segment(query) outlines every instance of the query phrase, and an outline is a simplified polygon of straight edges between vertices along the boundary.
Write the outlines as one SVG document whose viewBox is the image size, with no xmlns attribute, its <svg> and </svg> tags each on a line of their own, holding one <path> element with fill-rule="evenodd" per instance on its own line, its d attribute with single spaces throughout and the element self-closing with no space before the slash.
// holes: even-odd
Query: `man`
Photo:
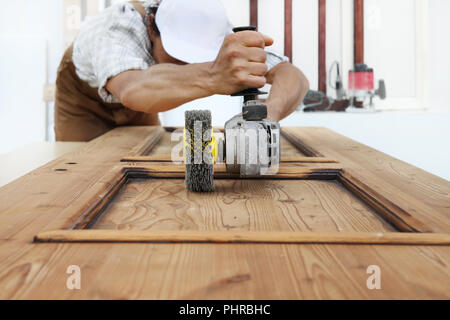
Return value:
<svg viewBox="0 0 450 320">
<path fill-rule="evenodd" d="M 252 87 L 262 88 L 267 82 L 273 85 L 266 103 L 268 107 L 268 119 L 278 121 L 292 113 L 302 100 L 310 85 L 302 72 L 287 61 L 286 57 L 280 57 L 263 49 L 274 42 L 271 38 L 254 31 L 232 32 L 224 8 L 219 0 L 161 0 L 159 5 L 153 2 L 140 3 L 135 1 L 116 4 L 84 22 L 73 46 L 69 47 L 61 62 L 56 83 L 55 116 L 55 129 L 56 141 L 88 141 L 118 126 L 127 125 L 159 125 L 158 113 L 175 108 L 187 102 L 216 94 L 228 95 Z"/>
</svg>

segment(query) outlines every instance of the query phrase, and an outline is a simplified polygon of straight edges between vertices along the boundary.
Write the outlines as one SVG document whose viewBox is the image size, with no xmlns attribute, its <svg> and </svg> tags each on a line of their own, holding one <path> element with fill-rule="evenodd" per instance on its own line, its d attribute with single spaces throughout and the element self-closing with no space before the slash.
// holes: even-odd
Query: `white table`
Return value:
<svg viewBox="0 0 450 320">
<path fill-rule="evenodd" d="M 319 126 L 326 127 L 352 139 L 397 158 L 450 181 L 450 107 L 448 110 L 430 111 L 386 111 L 371 113 L 325 112 L 307 113 L 295 112 L 287 118 L 281 121 L 281 126 Z"/>
<path fill-rule="evenodd" d="M 8 153 L 4 154 L 0 154 L 0 187 L 41 166 L 65 154 L 75 150 L 84 144 L 84 142 L 36 142 Z"/>
</svg>

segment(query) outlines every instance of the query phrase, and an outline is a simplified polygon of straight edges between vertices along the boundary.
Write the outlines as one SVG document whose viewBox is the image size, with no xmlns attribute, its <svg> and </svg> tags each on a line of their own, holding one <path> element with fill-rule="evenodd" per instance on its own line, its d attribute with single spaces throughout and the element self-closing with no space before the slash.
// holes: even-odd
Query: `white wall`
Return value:
<svg viewBox="0 0 450 320">
<path fill-rule="evenodd" d="M 0 36 L 2 47 L 0 51 L 0 87 L 2 88 L 0 96 L 0 152 L 7 152 L 24 145 L 32 141 L 43 141 L 45 138 L 45 104 L 42 100 L 42 91 L 46 75 L 45 64 L 41 62 L 46 60 L 46 44 L 45 39 L 41 38 L 21 37 L 5 38 Z"/>
<path fill-rule="evenodd" d="M 450 88 L 450 48 L 448 32 L 450 28 L 450 0 L 366 0 L 366 59 L 368 64 L 375 68 L 376 78 L 385 78 L 389 98 L 384 104 L 376 100 L 376 106 L 385 108 L 412 107 L 450 108 L 447 92 Z M 58 64 L 64 49 L 64 17 L 67 13 L 63 4 L 80 1 L 42 0 L 18 0 L 14 1 L 2 1 L 0 13 L 0 43 L 1 47 L 0 76 L 0 154 L 30 142 L 44 139 L 45 107 L 42 101 L 42 87 L 47 78 L 49 83 L 54 83 Z M 317 88 L 318 43 L 317 38 L 318 2 L 314 0 L 293 0 L 293 63 L 303 70 L 309 79 L 313 89 Z M 335 60 L 341 61 L 345 86 L 347 83 L 347 72 L 353 65 L 353 0 L 328 0 L 327 5 L 327 68 Z M 183 109 L 209 107 L 213 109 L 214 124 L 221 124 L 241 109 L 239 99 L 227 97 L 213 97 L 199 101 L 195 101 L 180 109 L 165 113 L 162 117 L 166 125 L 182 125 Z M 274 52 L 284 52 L 284 0 L 259 0 L 259 29 L 275 38 Z M 222 0 L 233 25 L 249 25 L 249 0 Z M 429 72 L 429 102 L 424 105 L 424 99 L 418 102 L 417 97 L 421 91 L 421 81 L 424 68 Z M 428 31 L 421 35 L 416 30 L 425 20 Z M 430 9 L 426 19 L 419 14 L 426 9 Z M 428 40 L 430 45 L 421 47 L 417 44 Z M 22 88 L 21 83 L 26 83 L 26 92 Z M 428 57 L 426 61 L 415 58 Z M 329 87 L 328 94 L 334 94 Z"/>
<path fill-rule="evenodd" d="M 430 25 L 429 29 L 430 45 L 430 108 L 435 109 L 443 109 L 450 110 L 450 101 L 449 97 L 450 87 L 450 16 L 450 0 L 429 0 L 429 19 Z"/>
<path fill-rule="evenodd" d="M 46 118 L 45 104 L 43 100 L 43 88 L 46 81 L 54 82 L 56 78 L 56 71 L 62 52 L 62 35 L 61 31 L 62 19 L 61 1 L 57 0 L 18 0 L 16 1 L 2 1 L 0 13 L 0 42 L 1 46 L 0 55 L 0 153 L 4 153 L 22 146 L 34 141 L 44 141 L 46 132 L 45 124 Z"/>
<path fill-rule="evenodd" d="M 43 64 L 48 64 L 48 70 L 49 82 L 54 82 L 56 79 L 56 72 L 62 53 L 62 47 L 61 43 L 62 37 L 62 26 L 63 20 L 62 1 L 58 0 L 16 0 L 12 1 L 1 1 L 0 20 L 0 36 L 9 38 L 20 37 L 42 38 L 47 41 L 48 49 L 48 61 L 41 61 L 36 60 L 36 63 Z M 23 61 L 17 62 L 20 65 Z M 11 63 L 16 63 L 16 61 L 11 61 Z"/>
<path fill-rule="evenodd" d="M 317 90 L 318 84 L 318 1 L 302 0 L 294 0 L 292 7 L 293 15 L 292 20 L 293 38 L 292 42 L 293 52 L 293 59 L 292 63 L 299 67 L 305 74 L 309 80 L 311 88 Z M 260 24 L 264 24 L 264 21 L 260 21 Z M 283 16 L 280 20 L 284 21 Z"/>
<path fill-rule="evenodd" d="M 409 0 L 365 0 L 365 48 L 364 53 L 365 57 L 365 61 L 369 66 L 374 68 L 375 76 L 382 77 L 386 79 L 389 89 L 389 96 L 393 98 L 413 98 L 416 94 L 416 33 L 415 26 L 416 22 L 415 5 L 415 1 Z"/>
</svg>

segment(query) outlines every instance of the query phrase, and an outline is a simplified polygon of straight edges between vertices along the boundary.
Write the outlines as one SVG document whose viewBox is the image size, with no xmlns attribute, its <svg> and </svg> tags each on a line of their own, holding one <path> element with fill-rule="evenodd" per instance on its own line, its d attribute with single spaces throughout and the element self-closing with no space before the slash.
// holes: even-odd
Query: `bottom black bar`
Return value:
<svg viewBox="0 0 450 320">
<path fill-rule="evenodd" d="M 322 318 L 326 315 L 337 317 L 365 319 L 378 316 L 383 320 L 388 314 L 390 319 L 397 314 L 403 318 L 410 316 L 417 316 L 423 313 L 430 319 L 433 314 L 440 315 L 448 314 L 449 301 L 319 301 L 243 300 L 208 300 L 204 301 L 192 300 L 112 301 L 24 301 L 20 301 L 2 301 L 0 305 L 4 314 L 8 314 L 9 308 L 15 317 L 31 312 L 36 315 L 41 315 L 47 318 L 48 315 L 54 315 L 61 319 L 67 317 L 84 319 L 87 315 L 103 317 L 112 315 L 116 319 L 130 319 L 135 316 L 144 319 L 280 319 L 291 319 Z"/>
</svg>

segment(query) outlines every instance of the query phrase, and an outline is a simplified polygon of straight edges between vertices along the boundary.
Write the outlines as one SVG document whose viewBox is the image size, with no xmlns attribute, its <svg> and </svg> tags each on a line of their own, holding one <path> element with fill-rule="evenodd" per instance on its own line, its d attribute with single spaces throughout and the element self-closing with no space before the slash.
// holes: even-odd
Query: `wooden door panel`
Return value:
<svg viewBox="0 0 450 320">
<path fill-rule="evenodd" d="M 276 176 L 245 180 L 226 172 L 222 164 L 215 167 L 216 194 L 188 194 L 183 186 L 184 166 L 168 160 L 167 132 L 160 127 L 121 127 L 108 133 L 75 152 L 61 157 L 0 189 L 0 298 L 7 298 L 199 298 L 235 299 L 364 298 L 400 299 L 409 298 L 449 298 L 450 183 L 414 167 L 324 128 L 282 128 L 283 160 Z M 85 271 L 83 290 L 67 291 L 65 270 L 69 264 L 77 264 Z M 380 265 L 382 272 L 382 290 L 368 290 L 366 267 L 373 264 Z"/>
<path fill-rule="evenodd" d="M 219 179 L 215 181 L 216 192 L 210 193 L 191 193 L 186 190 L 183 179 L 130 179 L 94 224 L 89 228 L 98 229 L 134 230 L 223 230 L 246 231 L 301 231 L 324 232 L 357 231 L 365 232 L 388 231 L 396 231 L 394 227 L 379 218 L 375 211 L 354 196 L 339 183 L 333 180 L 239 180 Z"/>
<path fill-rule="evenodd" d="M 386 202 L 391 202 L 390 208 L 396 207 L 398 211 L 402 211 L 405 219 L 414 219 L 418 229 L 428 232 L 450 233 L 450 183 L 446 180 L 426 172 L 411 165 L 350 139 L 342 136 L 333 131 L 322 128 L 314 127 L 303 128 L 299 127 L 282 127 L 282 134 L 293 144 L 300 147 L 305 146 L 313 147 L 312 152 L 323 157 L 335 158 L 346 172 L 346 177 L 354 177 L 363 190 L 372 189 L 372 194 L 376 193 L 384 198 Z"/>
<path fill-rule="evenodd" d="M 36 236 L 36 241 L 101 241 L 106 240 L 119 242 L 154 241 L 159 236 L 169 241 L 189 242 L 193 239 L 208 242 L 241 240 L 247 242 L 289 242 L 382 243 L 447 243 L 450 238 L 438 235 L 427 238 L 419 233 L 432 232 L 432 228 L 380 192 L 358 179 L 347 166 L 332 158 L 327 158 L 312 143 L 307 143 L 294 132 L 285 132 L 281 144 L 285 159 L 280 165 L 278 172 L 273 176 L 254 179 L 240 179 L 238 175 L 227 172 L 223 164 L 215 164 L 216 191 L 212 193 L 193 193 L 186 190 L 184 184 L 184 166 L 182 162 L 172 162 L 171 152 L 182 136 L 182 131 L 178 127 L 156 131 L 138 145 L 101 179 L 87 190 L 62 215 L 63 219 L 57 219 Z M 418 235 L 405 234 L 399 235 L 394 232 L 419 232 Z M 214 134 L 221 135 L 220 130 L 216 129 Z M 178 133 L 178 137 L 172 138 L 172 133 Z M 81 229 L 91 232 L 74 232 Z"/>
</svg>

